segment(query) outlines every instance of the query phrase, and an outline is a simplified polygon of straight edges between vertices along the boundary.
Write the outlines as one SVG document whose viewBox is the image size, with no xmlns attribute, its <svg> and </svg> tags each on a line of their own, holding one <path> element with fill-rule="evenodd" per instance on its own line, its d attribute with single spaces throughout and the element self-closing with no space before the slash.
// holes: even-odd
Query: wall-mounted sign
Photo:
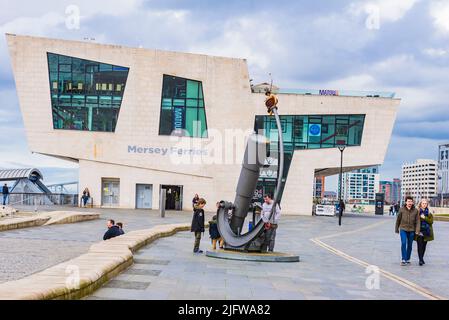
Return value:
<svg viewBox="0 0 449 320">
<path fill-rule="evenodd" d="M 339 91 L 337 90 L 319 90 L 319 95 L 336 96 L 340 95 L 339 94 Z"/>
<path fill-rule="evenodd" d="M 181 129 L 185 128 L 185 115 L 184 108 L 182 107 L 174 107 L 173 110 L 173 115 L 172 119 L 173 123 L 172 122 L 172 127 L 174 130 Z"/>
<path fill-rule="evenodd" d="M 321 124 L 309 124 L 309 136 L 320 136 L 321 134 Z"/>
</svg>

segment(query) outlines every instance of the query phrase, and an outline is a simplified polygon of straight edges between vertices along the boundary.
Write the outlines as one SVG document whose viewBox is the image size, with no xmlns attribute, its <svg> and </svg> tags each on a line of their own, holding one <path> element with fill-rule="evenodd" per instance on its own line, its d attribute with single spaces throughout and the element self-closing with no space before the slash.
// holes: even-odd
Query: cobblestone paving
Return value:
<svg viewBox="0 0 449 320">
<path fill-rule="evenodd" d="M 402 269 L 398 266 L 399 256 L 399 241 L 393 231 L 394 219 L 387 217 L 363 216 L 348 216 L 344 217 L 342 226 L 338 227 L 336 218 L 328 217 L 283 217 L 278 233 L 276 247 L 277 251 L 299 254 L 301 259 L 300 263 L 273 263 L 247 262 L 215 259 L 192 253 L 193 237 L 189 232 L 183 232 L 169 238 L 161 239 L 138 251 L 135 257 L 144 263 L 137 263 L 114 279 L 120 281 L 103 287 L 86 299 L 406 299 L 426 299 L 421 295 L 381 276 L 379 289 L 368 289 L 366 285 L 367 275 L 365 268 L 334 254 L 310 241 L 313 238 L 351 231 L 371 225 L 376 224 L 372 229 L 347 234 L 322 240 L 360 259 L 375 264 L 411 281 L 416 282 L 432 291 L 449 297 L 449 278 L 441 275 L 447 270 L 448 256 L 445 246 L 449 236 L 449 224 L 436 223 L 436 233 L 441 243 L 429 245 L 429 253 L 427 269 L 421 268 L 415 265 Z M 201 241 L 202 249 L 211 248 L 207 234 Z M 147 263 L 152 260 L 169 262 L 167 263 Z M 129 289 L 134 284 L 137 289 Z M 433 273 L 437 268 L 442 271 Z"/>
<path fill-rule="evenodd" d="M 167 212 L 165 218 L 161 218 L 156 211 L 140 210 L 102 209 L 58 208 L 53 207 L 52 210 L 74 210 L 93 211 L 101 213 L 101 219 L 71 224 L 34 227 L 0 232 L 0 283 L 18 279 L 86 253 L 91 244 L 102 240 L 102 236 L 106 230 L 106 221 L 111 218 L 123 222 L 125 231 L 129 231 L 148 228 L 161 224 L 191 222 L 191 212 Z"/>
</svg>

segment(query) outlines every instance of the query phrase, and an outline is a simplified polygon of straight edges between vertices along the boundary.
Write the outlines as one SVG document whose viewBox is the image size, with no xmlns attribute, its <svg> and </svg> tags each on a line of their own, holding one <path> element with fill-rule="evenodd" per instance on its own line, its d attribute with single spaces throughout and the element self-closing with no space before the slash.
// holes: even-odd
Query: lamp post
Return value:
<svg viewBox="0 0 449 320">
<path fill-rule="evenodd" d="M 339 226 L 341 226 L 341 224 L 343 209 L 341 208 L 342 198 L 342 183 L 343 165 L 343 151 L 345 150 L 346 146 L 344 145 L 339 145 L 338 148 L 341 154 L 340 168 L 339 183 Z"/>
</svg>

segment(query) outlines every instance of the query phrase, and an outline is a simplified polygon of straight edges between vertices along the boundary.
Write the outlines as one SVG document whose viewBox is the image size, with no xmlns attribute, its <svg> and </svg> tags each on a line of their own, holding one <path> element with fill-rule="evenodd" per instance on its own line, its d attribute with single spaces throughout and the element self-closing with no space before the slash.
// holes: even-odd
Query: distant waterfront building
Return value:
<svg viewBox="0 0 449 320">
<path fill-rule="evenodd" d="M 438 196 L 444 200 L 449 200 L 449 147 L 449 143 L 439 145 L 438 166 Z"/>
<path fill-rule="evenodd" d="M 379 186 L 379 192 L 384 194 L 385 196 L 385 204 L 392 204 L 392 198 L 391 200 L 392 190 L 392 182 L 390 181 L 380 181 Z"/>
<path fill-rule="evenodd" d="M 342 192 L 344 201 L 347 203 L 356 204 L 374 204 L 375 200 L 375 195 L 379 190 L 379 180 L 380 176 L 379 171 L 379 166 L 374 166 L 372 167 L 363 169 L 359 169 L 351 172 L 345 173 L 342 178 L 343 184 Z"/>
<path fill-rule="evenodd" d="M 431 199 L 437 197 L 437 190 L 438 174 L 437 172 L 438 162 L 431 159 L 419 159 L 414 163 L 407 163 L 402 166 L 402 174 L 401 178 L 402 182 L 402 197 L 409 196 L 413 196 L 417 202 L 418 201 L 423 198 Z"/>
<path fill-rule="evenodd" d="M 333 191 L 324 191 L 323 196 L 322 203 L 332 203 L 337 201 L 337 196 L 338 196 L 337 192 Z"/>
<path fill-rule="evenodd" d="M 385 203 L 388 204 L 395 204 L 399 202 L 400 202 L 401 196 L 401 180 L 396 178 L 391 181 L 380 181 L 379 186 L 379 192 L 385 194 Z"/>
</svg>

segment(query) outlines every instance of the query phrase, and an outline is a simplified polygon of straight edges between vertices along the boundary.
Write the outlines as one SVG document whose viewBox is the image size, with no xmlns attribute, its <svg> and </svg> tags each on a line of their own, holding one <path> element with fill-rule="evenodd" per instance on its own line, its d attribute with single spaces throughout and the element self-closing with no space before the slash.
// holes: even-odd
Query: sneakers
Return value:
<svg viewBox="0 0 449 320">
<path fill-rule="evenodd" d="M 412 263 L 410 261 L 406 261 L 406 264 L 409 265 Z"/>
<path fill-rule="evenodd" d="M 401 266 L 406 266 L 407 264 L 408 263 L 404 260 L 401 261 Z"/>
<path fill-rule="evenodd" d="M 204 252 L 202 250 L 198 250 L 194 251 L 196 250 L 192 251 L 195 253 L 201 254 Z"/>
<path fill-rule="evenodd" d="M 424 264 L 423 260 L 422 262 L 421 260 L 419 263 L 419 266 L 423 266 Z"/>
</svg>

